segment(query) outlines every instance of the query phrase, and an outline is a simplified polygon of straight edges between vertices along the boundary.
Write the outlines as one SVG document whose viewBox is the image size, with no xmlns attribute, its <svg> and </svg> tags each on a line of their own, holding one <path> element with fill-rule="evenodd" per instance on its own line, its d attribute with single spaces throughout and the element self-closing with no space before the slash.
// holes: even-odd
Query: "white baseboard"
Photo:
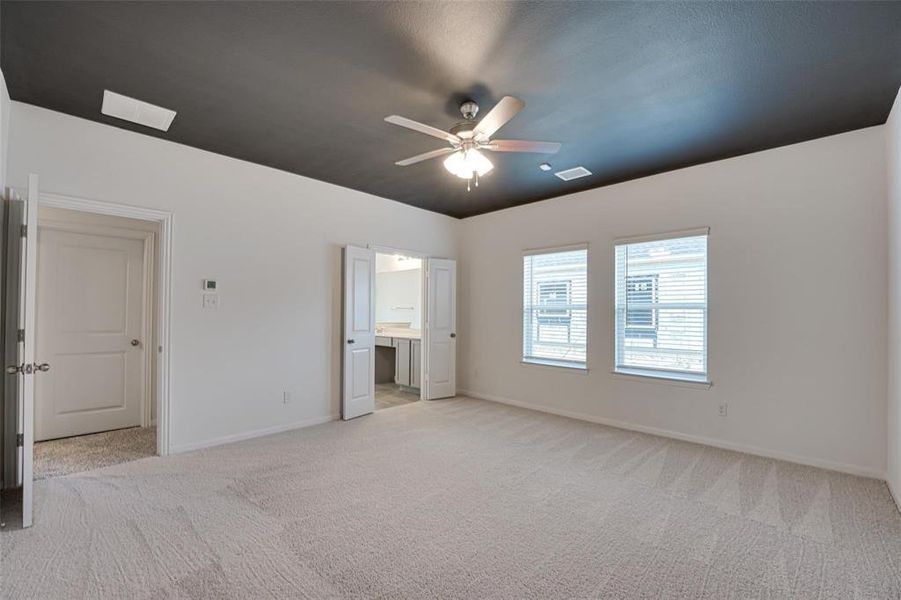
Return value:
<svg viewBox="0 0 901 600">
<path fill-rule="evenodd" d="M 458 390 L 458 395 L 505 404 L 546 413 L 600 424 L 628 430 L 740 452 L 849 474 L 885 480 L 886 473 L 877 469 L 813 458 L 741 444 L 734 443 L 719 439 L 693 435 L 611 419 L 585 413 L 563 410 L 545 406 L 467 390 Z"/>
<path fill-rule="evenodd" d="M 169 454 L 177 454 L 241 441 L 321 424 L 339 419 L 339 415 L 327 415 L 266 428 L 219 437 L 201 441 L 175 445 L 170 446 Z"/>
<path fill-rule="evenodd" d="M 901 495 L 900 490 L 894 488 L 892 482 L 889 478 L 886 478 L 886 484 L 898 510 L 901 512 Z"/>
</svg>

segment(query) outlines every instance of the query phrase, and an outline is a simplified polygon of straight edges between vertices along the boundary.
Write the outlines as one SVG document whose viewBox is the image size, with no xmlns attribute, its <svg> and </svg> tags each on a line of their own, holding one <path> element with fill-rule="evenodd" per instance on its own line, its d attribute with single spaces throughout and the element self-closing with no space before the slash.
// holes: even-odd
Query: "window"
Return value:
<svg viewBox="0 0 901 600">
<path fill-rule="evenodd" d="M 524 293 L 523 336 L 523 361 L 580 368 L 585 368 L 586 361 L 587 307 L 587 247 L 572 248 L 528 254 L 523 259 L 523 289 Z"/>
<path fill-rule="evenodd" d="M 616 264 L 616 372 L 707 382 L 707 229 L 672 238 L 627 240 L 617 243 L 615 250 Z"/>
</svg>

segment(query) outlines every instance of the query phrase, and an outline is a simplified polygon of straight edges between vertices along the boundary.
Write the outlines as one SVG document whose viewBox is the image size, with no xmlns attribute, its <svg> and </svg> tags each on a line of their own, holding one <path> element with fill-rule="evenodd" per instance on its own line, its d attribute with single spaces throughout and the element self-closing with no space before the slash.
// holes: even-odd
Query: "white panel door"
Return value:
<svg viewBox="0 0 901 600">
<path fill-rule="evenodd" d="M 346 420 L 374 412 L 375 405 L 375 251 L 347 245 L 344 250 L 344 291 L 343 364 L 342 418 Z"/>
<path fill-rule="evenodd" d="M 115 234 L 79 233 L 77 229 L 67 230 L 54 227 L 40 228 L 38 274 L 38 353 L 53 369 L 36 381 L 35 411 L 35 437 L 37 441 L 92 433 L 141 425 L 145 395 L 145 271 L 144 240 Z"/>
<path fill-rule="evenodd" d="M 18 316 L 20 334 L 17 355 L 17 364 L 7 365 L 6 375 L 18 378 L 18 402 L 19 432 L 22 438 L 19 468 L 22 487 L 22 527 L 31 527 L 34 507 L 34 387 L 35 375 L 43 376 L 48 368 L 47 364 L 35 363 L 35 291 L 37 287 L 37 261 L 38 183 L 38 175 L 28 175 L 28 197 L 24 204 L 25 218 L 24 237 L 21 238 L 18 286 L 19 297 Z"/>
<path fill-rule="evenodd" d="M 445 259 L 428 259 L 427 278 L 426 376 L 425 383 L 426 390 L 425 399 L 433 399 L 451 397 L 456 394 L 456 261 Z"/>
</svg>

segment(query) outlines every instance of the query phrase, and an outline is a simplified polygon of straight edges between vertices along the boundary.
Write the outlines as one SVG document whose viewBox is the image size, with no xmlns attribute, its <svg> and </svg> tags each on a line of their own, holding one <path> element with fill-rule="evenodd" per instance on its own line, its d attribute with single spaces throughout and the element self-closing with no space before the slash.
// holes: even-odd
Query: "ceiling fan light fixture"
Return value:
<svg viewBox="0 0 901 600">
<path fill-rule="evenodd" d="M 474 148 L 470 149 L 457 151 L 446 158 L 443 163 L 446 169 L 452 174 L 463 179 L 471 179 L 475 176 L 482 177 L 493 169 L 493 165 L 489 159 L 479 150 Z"/>
</svg>

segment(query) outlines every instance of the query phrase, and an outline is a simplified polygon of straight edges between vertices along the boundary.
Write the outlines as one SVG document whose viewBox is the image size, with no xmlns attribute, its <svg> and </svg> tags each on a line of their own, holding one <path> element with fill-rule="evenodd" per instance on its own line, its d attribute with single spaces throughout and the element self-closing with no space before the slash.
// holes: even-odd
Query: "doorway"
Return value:
<svg viewBox="0 0 901 600">
<path fill-rule="evenodd" d="M 2 264 L 2 325 L 4 376 L 0 430 L 0 460 L 3 492 L 0 504 L 0 527 L 11 529 L 33 525 L 35 458 L 36 400 L 39 396 L 41 437 L 54 438 L 37 444 L 66 444 L 68 448 L 57 447 L 55 454 L 70 456 L 74 446 L 93 451 L 94 459 L 88 468 L 104 466 L 103 461 L 122 462 L 132 455 L 169 454 L 171 269 L 173 216 L 170 212 L 41 192 L 37 175 L 30 174 L 27 189 L 9 190 L 2 199 L 6 257 Z M 55 276 L 39 284 L 38 255 L 40 235 L 48 261 L 40 269 Z M 135 447 L 133 438 L 124 442 L 122 437 L 139 428 L 143 430 L 142 449 L 123 453 L 123 446 Z M 99 423 L 85 423 L 89 413 L 120 413 L 118 420 L 109 414 Z M 58 373 L 42 353 L 46 351 L 59 366 L 59 379 L 40 381 Z M 67 212 L 45 213 L 39 224 L 41 208 L 60 209 Z M 38 287 L 51 299 L 42 298 L 39 317 Z M 113 399 L 112 390 L 121 387 L 118 400 Z M 112 291 L 119 290 L 119 302 L 114 302 Z M 65 296 L 66 302 L 53 302 L 53 297 Z M 128 309 L 137 302 L 141 310 Z M 143 245 L 124 240 L 143 240 Z M 135 405 L 140 421 L 135 423 Z"/>
<path fill-rule="evenodd" d="M 406 405 L 421 399 L 423 304 L 424 290 L 423 259 L 396 253 L 376 252 L 375 299 L 376 324 L 375 349 L 375 411 Z"/>
<path fill-rule="evenodd" d="M 367 247 L 345 246 L 343 250 L 343 302 L 341 415 L 344 421 L 372 413 L 376 410 L 376 379 L 383 377 L 390 383 L 389 375 L 393 368 L 394 378 L 390 390 L 393 399 L 383 393 L 379 408 L 389 408 L 388 403 L 407 404 L 416 401 L 417 389 L 420 400 L 431 400 L 453 397 L 456 393 L 456 261 L 449 259 L 437 258 L 418 253 L 381 247 Z M 379 272 L 410 271 L 402 287 L 420 291 L 420 302 L 411 301 L 409 293 L 386 300 L 381 307 L 383 311 L 378 319 L 377 278 Z M 387 255 L 380 269 L 378 255 Z M 382 353 L 377 374 L 377 350 Z M 406 391 L 410 396 L 395 396 Z"/>
<path fill-rule="evenodd" d="M 35 381 L 35 417 L 34 478 L 38 479 L 86 471 L 157 454 L 155 373 L 156 369 L 156 305 L 159 223 L 41 206 L 38 216 L 36 354 L 52 368 Z"/>
</svg>

